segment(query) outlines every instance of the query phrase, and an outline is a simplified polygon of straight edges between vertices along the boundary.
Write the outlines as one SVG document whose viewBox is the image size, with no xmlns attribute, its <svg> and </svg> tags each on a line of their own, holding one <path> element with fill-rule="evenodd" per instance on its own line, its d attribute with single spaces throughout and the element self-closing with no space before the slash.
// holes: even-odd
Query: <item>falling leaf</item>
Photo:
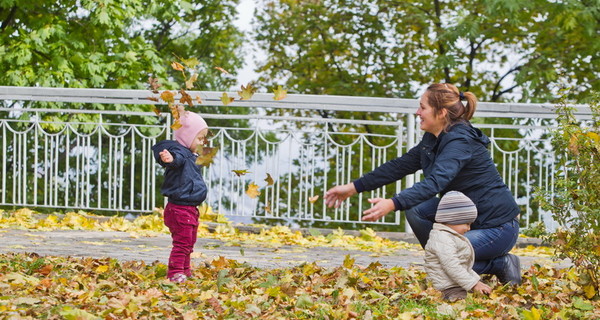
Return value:
<svg viewBox="0 0 600 320">
<path fill-rule="evenodd" d="M 162 87 L 160 83 L 158 83 L 158 78 L 149 77 L 148 80 L 148 82 L 150 86 L 151 91 L 156 94 L 158 93 L 158 88 Z"/>
<path fill-rule="evenodd" d="M 268 186 L 270 186 L 274 184 L 274 180 L 273 179 L 269 173 L 267 173 L 267 177 L 263 180 L 266 181 Z"/>
<path fill-rule="evenodd" d="M 287 90 L 284 90 L 281 85 L 277 87 L 279 88 L 273 90 L 274 94 L 275 94 L 273 99 L 278 101 L 283 99 L 287 97 Z"/>
<path fill-rule="evenodd" d="M 193 102 L 191 97 L 185 90 L 181 89 L 179 92 L 181 95 L 181 97 L 179 101 L 181 103 L 186 103 L 191 107 L 193 107 Z"/>
<path fill-rule="evenodd" d="M 176 95 L 172 92 L 167 90 L 161 93 L 160 98 L 164 101 L 168 103 L 173 103 L 174 101 L 174 95 Z"/>
<path fill-rule="evenodd" d="M 264 209 L 265 209 L 265 212 L 269 214 L 272 214 L 271 205 L 269 201 L 267 201 L 267 202 Z"/>
<path fill-rule="evenodd" d="M 309 202 L 314 204 L 319 198 L 319 195 L 316 195 L 308 198 Z"/>
<path fill-rule="evenodd" d="M 177 62 L 172 62 L 171 67 L 175 70 L 180 71 L 184 71 L 185 67 L 181 64 Z"/>
<path fill-rule="evenodd" d="M 186 59 L 180 59 L 186 66 L 192 69 L 194 69 L 197 65 L 201 64 L 200 63 L 197 58 L 193 57 L 192 58 Z"/>
<path fill-rule="evenodd" d="M 248 173 L 252 173 L 250 172 L 246 169 L 243 170 L 232 170 L 232 172 L 234 172 L 238 177 L 244 175 Z"/>
<path fill-rule="evenodd" d="M 155 97 L 148 97 L 147 99 L 155 102 L 159 102 L 159 99 Z"/>
<path fill-rule="evenodd" d="M 256 90 L 256 88 L 252 86 L 251 82 L 250 84 L 246 85 L 248 86 L 241 85 L 241 91 L 238 91 L 239 96 L 240 94 L 241 100 L 249 100 L 254 94 Z"/>
<path fill-rule="evenodd" d="M 194 87 L 194 83 L 197 79 L 198 78 L 198 74 L 193 74 L 185 83 L 187 89 L 192 89 Z"/>
<path fill-rule="evenodd" d="M 249 197 L 253 199 L 260 195 L 261 193 L 259 190 L 259 186 L 252 182 L 251 182 L 248 187 L 246 191 L 246 193 Z"/>
<path fill-rule="evenodd" d="M 230 74 L 230 73 L 221 67 L 217 67 L 219 66 L 213 68 L 215 68 L 215 69 L 220 71 L 225 74 Z"/>
<path fill-rule="evenodd" d="M 202 100 L 200 96 L 196 96 L 195 99 L 198 104 L 202 104 Z"/>
<path fill-rule="evenodd" d="M 182 125 L 179 120 L 175 120 L 171 126 L 171 129 L 176 130 L 180 129 L 182 126 Z"/>
<path fill-rule="evenodd" d="M 196 150 L 199 156 L 197 157 L 196 162 L 197 165 L 208 167 L 213 163 L 214 158 L 218 152 L 219 148 L 220 147 L 211 147 L 199 146 L 197 150 Z"/>
<path fill-rule="evenodd" d="M 158 116 L 160 116 L 161 112 L 160 109 L 156 108 L 158 107 L 153 107 L 152 109 L 154 113 Z"/>
<path fill-rule="evenodd" d="M 229 97 L 227 93 L 223 93 L 220 99 L 221 99 L 222 103 L 226 106 L 230 104 L 230 103 L 234 101 L 234 98 Z"/>
</svg>

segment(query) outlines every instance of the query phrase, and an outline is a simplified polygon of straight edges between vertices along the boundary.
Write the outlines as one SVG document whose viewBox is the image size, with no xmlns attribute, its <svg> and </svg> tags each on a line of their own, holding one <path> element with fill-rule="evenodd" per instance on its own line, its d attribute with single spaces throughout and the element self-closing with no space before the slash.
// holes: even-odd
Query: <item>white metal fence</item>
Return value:
<svg viewBox="0 0 600 320">
<path fill-rule="evenodd" d="M 369 205 L 366 199 L 375 196 L 390 196 L 420 180 L 420 174 L 409 176 L 393 185 L 355 197 L 337 209 L 326 208 L 321 198 L 329 187 L 351 181 L 393 157 L 401 155 L 418 142 L 420 134 L 414 113 L 418 105 L 418 100 L 404 99 L 330 96 L 290 95 L 284 100 L 274 101 L 271 94 L 257 94 L 250 100 L 234 102 L 229 106 L 248 111 L 235 114 L 221 112 L 220 92 L 191 92 L 202 97 L 203 106 L 219 106 L 210 113 L 202 113 L 214 133 L 210 139 L 211 145 L 221 148 L 213 164 L 203 172 L 209 189 L 207 201 L 215 211 L 229 216 L 284 219 L 299 222 L 359 222 L 361 214 Z M 0 109 L 0 206 L 25 206 L 130 212 L 148 212 L 165 204 L 158 192 L 163 172 L 154 160 L 150 149 L 158 140 L 170 138 L 170 113 L 158 117 L 152 112 L 111 111 L 77 109 L 84 105 L 99 104 L 114 111 L 109 105 L 125 106 L 154 104 L 147 99 L 152 93 L 142 90 L 79 89 L 0 87 L 0 98 L 6 107 Z M 553 188 L 554 158 L 546 136 L 549 128 L 542 120 L 554 118 L 552 107 L 540 104 L 507 104 L 481 103 L 476 114 L 476 125 L 492 138 L 491 152 L 502 176 L 522 208 L 523 222 L 527 225 L 540 217 L 548 224 L 552 220 L 537 209 L 532 199 L 535 188 L 549 189 Z M 384 120 L 367 120 L 324 118 L 313 115 L 313 110 L 350 111 L 354 114 L 385 115 Z M 383 224 L 400 224 L 403 216 L 396 212 L 375 223 Z M 260 186 L 261 195 L 252 199 L 244 193 L 251 181 Z M 45 109 L 35 105 L 41 102 L 61 102 L 69 109 Z M 589 109 L 578 105 L 579 118 L 589 118 Z M 515 119 L 512 124 L 489 123 L 489 119 Z M 280 115 L 292 110 L 305 110 L 304 116 Z M 251 173 L 239 176 L 231 171 L 245 169 Z M 265 180 L 268 174 L 275 182 L 270 186 Z M 369 127 L 368 132 L 358 132 L 357 127 Z"/>
</svg>

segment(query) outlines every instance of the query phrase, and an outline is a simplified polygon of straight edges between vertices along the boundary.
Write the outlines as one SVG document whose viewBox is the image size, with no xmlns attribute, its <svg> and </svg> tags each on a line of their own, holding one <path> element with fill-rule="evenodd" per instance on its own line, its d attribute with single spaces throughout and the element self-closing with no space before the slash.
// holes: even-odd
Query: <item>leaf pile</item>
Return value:
<svg viewBox="0 0 600 320">
<path fill-rule="evenodd" d="M 285 226 L 276 226 L 272 227 L 262 226 L 259 234 L 240 232 L 234 227 L 228 224 L 224 224 L 217 226 L 214 232 L 210 232 L 206 224 L 201 223 L 198 230 L 198 237 L 218 239 L 224 241 L 230 245 L 249 246 L 278 247 L 286 245 L 296 245 L 306 247 L 338 247 L 350 250 L 361 250 L 373 252 L 380 254 L 390 254 L 399 249 L 416 249 L 415 245 L 404 242 L 393 241 L 379 237 L 372 229 L 361 230 L 359 236 L 346 235 L 343 230 L 339 229 L 326 236 L 317 234 L 304 237 L 300 231 L 293 231 Z M 18 210 L 9 212 L 0 210 L 0 228 L 31 229 L 44 231 L 57 230 L 74 230 L 116 231 L 129 232 L 133 237 L 146 236 L 155 236 L 159 234 L 168 233 L 168 228 L 164 225 L 161 212 L 149 215 L 140 216 L 131 221 L 121 217 L 101 217 L 79 212 L 68 212 L 62 218 L 53 214 L 44 217 L 27 208 L 23 208 Z M 204 207 L 204 211 L 210 210 Z"/>
<path fill-rule="evenodd" d="M 61 257 L 44 257 L 33 254 L 0 254 L 0 313 L 9 318 L 32 319 L 297 319 L 545 319 L 600 318 L 600 302 L 583 299 L 572 279 L 577 276 L 572 271 L 552 269 L 535 265 L 526 271 L 523 285 L 517 288 L 496 286 L 490 297 L 471 294 L 465 300 L 450 304 L 442 302 L 440 293 L 428 286 L 423 272 L 416 269 L 383 268 L 376 262 L 365 268 L 354 265 L 354 261 L 347 256 L 342 266 L 330 269 L 320 267 L 314 263 L 279 269 L 259 269 L 221 257 L 203 265 L 194 267 L 192 280 L 182 284 L 174 284 L 165 280 L 166 266 L 160 263 L 147 264 L 138 261 L 122 262 L 107 258 L 102 259 Z"/>
</svg>

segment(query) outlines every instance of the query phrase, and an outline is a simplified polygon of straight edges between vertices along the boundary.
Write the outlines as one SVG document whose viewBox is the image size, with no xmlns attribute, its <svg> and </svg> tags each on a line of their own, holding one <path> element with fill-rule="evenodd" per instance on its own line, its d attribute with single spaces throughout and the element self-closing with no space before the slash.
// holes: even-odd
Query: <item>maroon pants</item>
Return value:
<svg viewBox="0 0 600 320">
<path fill-rule="evenodd" d="M 189 277 L 191 274 L 191 268 L 190 257 L 197 239 L 198 221 L 198 210 L 196 206 L 190 206 L 167 203 L 164 212 L 164 222 L 171 232 L 173 246 L 169 257 L 167 278 L 171 279 L 176 273 L 182 273 Z"/>
</svg>

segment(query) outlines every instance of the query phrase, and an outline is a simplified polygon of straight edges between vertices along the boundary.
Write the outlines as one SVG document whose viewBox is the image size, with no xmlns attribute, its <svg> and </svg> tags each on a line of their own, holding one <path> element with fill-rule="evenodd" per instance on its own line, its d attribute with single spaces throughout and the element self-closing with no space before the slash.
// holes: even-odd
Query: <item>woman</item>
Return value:
<svg viewBox="0 0 600 320">
<path fill-rule="evenodd" d="M 469 121 L 475 112 L 477 100 L 474 94 L 469 92 L 461 93 L 453 84 L 431 84 L 422 96 L 417 114 L 420 118 L 420 128 L 426 132 L 420 143 L 399 158 L 389 161 L 358 179 L 348 184 L 333 187 L 325 193 L 326 204 L 330 207 L 337 207 L 347 198 L 360 192 L 373 190 L 398 180 L 421 169 L 426 179 L 402 191 L 390 199 L 377 198 L 369 199 L 373 207 L 363 212 L 365 221 L 375 221 L 395 210 L 406 210 L 406 217 L 421 246 L 425 247 L 434 223 L 436 210 L 439 202 L 438 196 L 453 190 L 460 191 L 471 199 L 476 205 L 478 212 L 477 218 L 465 235 L 470 241 L 475 251 L 475 263 L 473 270 L 479 274 L 495 274 L 502 283 L 521 284 L 520 262 L 518 257 L 508 253 L 515 245 L 519 232 L 518 216 L 519 209 L 509 190 L 502 180 L 493 162 L 487 149 L 490 139 L 479 130 L 473 127 Z M 466 100 L 466 106 L 461 100 Z"/>
</svg>

